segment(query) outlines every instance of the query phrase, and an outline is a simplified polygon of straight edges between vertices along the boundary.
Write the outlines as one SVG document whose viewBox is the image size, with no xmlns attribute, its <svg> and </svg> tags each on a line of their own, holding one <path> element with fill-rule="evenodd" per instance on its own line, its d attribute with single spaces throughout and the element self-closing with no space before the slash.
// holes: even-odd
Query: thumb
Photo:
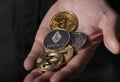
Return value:
<svg viewBox="0 0 120 82">
<path fill-rule="evenodd" d="M 48 29 L 45 27 L 40 27 L 38 30 L 34 43 L 32 48 L 30 52 L 26 58 L 24 62 L 24 66 L 26 70 L 30 70 L 34 68 L 35 64 L 35 60 L 39 57 L 41 53 L 45 52 L 44 45 L 43 47 L 42 41 L 48 32 Z"/>
<path fill-rule="evenodd" d="M 114 54 L 119 54 L 120 52 L 120 44 L 117 37 L 116 33 L 116 29 L 117 29 L 119 28 L 115 26 L 117 26 L 118 18 L 119 18 L 117 14 L 111 10 L 106 13 L 104 13 L 103 17 L 100 23 L 100 26 L 103 32 L 103 38 L 104 44 L 108 50 L 112 52 Z"/>
</svg>

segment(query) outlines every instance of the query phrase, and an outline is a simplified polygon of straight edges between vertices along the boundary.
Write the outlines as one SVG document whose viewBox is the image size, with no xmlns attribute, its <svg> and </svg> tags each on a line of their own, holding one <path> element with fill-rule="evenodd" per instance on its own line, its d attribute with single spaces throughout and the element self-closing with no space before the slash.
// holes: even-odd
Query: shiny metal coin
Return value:
<svg viewBox="0 0 120 82">
<path fill-rule="evenodd" d="M 44 53 L 39 56 L 41 57 L 38 57 L 37 61 L 36 59 L 36 68 L 37 68 L 41 71 L 52 71 L 59 68 L 61 65 L 63 61 L 63 57 L 60 53 L 56 52 L 46 52 L 48 53 Z"/>
<path fill-rule="evenodd" d="M 71 44 L 75 51 L 79 50 L 79 49 L 85 45 L 87 38 L 85 34 L 81 32 L 72 32 L 71 35 Z"/>
<path fill-rule="evenodd" d="M 64 58 L 63 64 L 65 64 L 69 62 L 72 58 L 74 53 L 74 51 L 72 47 L 72 46 L 69 45 L 64 48 L 58 51 L 58 52 L 62 54 Z"/>
<path fill-rule="evenodd" d="M 74 16 L 76 15 L 70 12 L 64 11 L 62 12 L 60 12 L 53 16 L 53 17 L 50 22 L 50 26 L 52 30 L 60 29 L 64 29 L 70 32 L 74 31 L 77 27 L 78 23 L 78 20 L 76 16 Z"/>
<path fill-rule="evenodd" d="M 70 39 L 70 33 L 65 30 L 54 30 L 52 31 L 46 35 L 45 39 L 44 39 L 43 43 L 46 48 L 50 50 L 59 50 L 63 48 L 69 43 Z"/>
</svg>

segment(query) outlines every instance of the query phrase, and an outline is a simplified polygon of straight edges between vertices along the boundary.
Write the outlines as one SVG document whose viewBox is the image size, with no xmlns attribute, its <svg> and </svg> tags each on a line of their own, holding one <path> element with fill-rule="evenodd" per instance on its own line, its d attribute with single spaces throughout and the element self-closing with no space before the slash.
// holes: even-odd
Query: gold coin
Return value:
<svg viewBox="0 0 120 82">
<path fill-rule="evenodd" d="M 39 58 L 38 56 L 38 59 L 36 61 L 36 67 L 41 71 L 51 71 L 56 69 L 60 67 L 63 61 L 63 57 L 60 53 L 56 52 L 47 52 L 42 54 L 41 54 Z"/>
<path fill-rule="evenodd" d="M 63 64 L 65 64 L 69 62 L 72 58 L 74 53 L 74 51 L 72 47 L 72 46 L 69 45 L 63 49 L 58 51 L 58 52 L 62 54 L 64 58 Z"/>
<path fill-rule="evenodd" d="M 50 26 L 52 30 L 64 29 L 70 32 L 74 31 L 76 28 L 78 24 L 78 20 L 75 14 L 74 14 L 70 12 L 62 11 L 64 12 L 60 12 L 53 16 L 50 22 Z"/>
</svg>

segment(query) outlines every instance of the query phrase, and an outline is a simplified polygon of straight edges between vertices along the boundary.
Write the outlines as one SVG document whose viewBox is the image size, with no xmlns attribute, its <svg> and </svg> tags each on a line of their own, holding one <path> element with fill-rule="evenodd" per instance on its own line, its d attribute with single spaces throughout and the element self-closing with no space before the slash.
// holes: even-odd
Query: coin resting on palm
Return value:
<svg viewBox="0 0 120 82">
<path fill-rule="evenodd" d="M 69 43 L 70 37 L 70 33 L 65 30 L 54 30 L 52 31 L 46 35 L 45 39 L 44 39 L 43 43 L 46 48 L 50 50 L 59 50 L 63 48 Z"/>
<path fill-rule="evenodd" d="M 72 47 L 72 46 L 69 45 L 64 48 L 58 51 L 60 54 L 61 52 L 61 56 L 62 54 L 64 58 L 63 63 L 64 64 L 68 63 L 72 58 L 74 53 L 74 51 Z"/>
<path fill-rule="evenodd" d="M 87 36 L 82 32 L 71 32 L 71 36 L 72 40 L 71 38 L 71 44 L 75 51 L 76 51 L 83 47 L 85 44 L 87 40 Z"/>
<path fill-rule="evenodd" d="M 54 15 L 52 18 L 50 22 L 50 26 L 52 30 L 60 29 L 64 29 L 70 32 L 71 32 L 75 30 L 78 24 L 78 21 L 76 15 L 70 12 L 62 11 L 64 12 L 60 12 Z"/>
<path fill-rule="evenodd" d="M 45 37 L 43 41 L 43 44 L 46 49 L 49 52 L 46 52 L 42 54 L 37 58 L 36 63 L 36 68 L 37 68 L 41 71 L 52 71 L 58 69 L 63 65 L 68 63 L 72 58 L 74 54 L 75 50 L 76 51 L 85 45 L 87 38 L 85 34 L 81 32 L 74 32 L 74 31 L 76 28 L 78 24 L 78 22 L 77 18 L 74 13 L 64 11 L 62 12 L 60 12 L 54 15 L 51 20 L 50 23 L 51 32 L 48 33 Z"/>
<path fill-rule="evenodd" d="M 36 63 L 36 67 L 41 71 L 51 71 L 56 69 L 60 67 L 63 61 L 63 57 L 60 53 L 56 52 L 47 52 L 42 54 L 37 58 Z"/>
</svg>

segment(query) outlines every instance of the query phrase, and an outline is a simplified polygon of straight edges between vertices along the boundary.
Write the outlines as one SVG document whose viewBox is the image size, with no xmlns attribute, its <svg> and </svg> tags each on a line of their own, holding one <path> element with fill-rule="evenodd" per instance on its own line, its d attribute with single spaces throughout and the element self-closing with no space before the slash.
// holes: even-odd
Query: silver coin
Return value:
<svg viewBox="0 0 120 82">
<path fill-rule="evenodd" d="M 64 30 L 54 30 L 52 31 L 46 35 L 46 36 L 43 42 L 44 46 L 48 49 L 53 50 L 58 50 L 63 48 L 69 43 L 70 39 L 70 33 L 68 31 Z"/>
<path fill-rule="evenodd" d="M 71 35 L 71 44 L 74 50 L 76 51 L 83 47 L 85 44 L 87 39 L 86 35 L 82 32 L 72 32 Z"/>
</svg>

